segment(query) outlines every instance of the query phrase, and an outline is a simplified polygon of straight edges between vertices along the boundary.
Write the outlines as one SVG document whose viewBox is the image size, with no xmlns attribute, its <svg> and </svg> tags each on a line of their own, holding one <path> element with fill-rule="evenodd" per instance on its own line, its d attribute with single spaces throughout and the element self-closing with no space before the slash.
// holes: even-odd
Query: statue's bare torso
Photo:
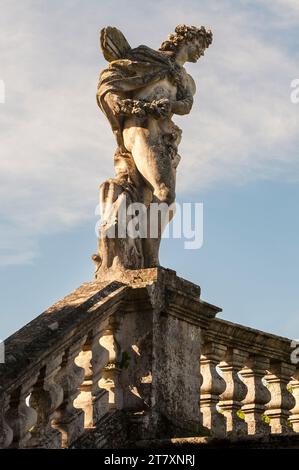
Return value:
<svg viewBox="0 0 299 470">
<path fill-rule="evenodd" d="M 153 190 L 153 192 L 157 199 L 172 203 L 175 198 L 175 170 L 180 158 L 177 153 L 177 148 L 181 138 L 181 129 L 172 122 L 173 112 L 167 116 L 157 119 L 150 115 L 146 117 L 146 122 L 142 118 L 131 116 L 126 118 L 123 132 L 124 144 L 128 151 L 132 153 L 136 165 L 138 169 Z M 136 91 L 133 96 L 133 99 L 145 100 L 151 102 L 155 100 L 166 99 L 171 103 L 177 102 L 177 86 L 168 79 L 166 78 Z M 181 84 L 185 91 L 186 95 L 194 95 L 195 91 L 195 87 L 194 82 L 191 76 L 187 74 L 186 70 L 182 66 L 181 71 Z"/>
</svg>

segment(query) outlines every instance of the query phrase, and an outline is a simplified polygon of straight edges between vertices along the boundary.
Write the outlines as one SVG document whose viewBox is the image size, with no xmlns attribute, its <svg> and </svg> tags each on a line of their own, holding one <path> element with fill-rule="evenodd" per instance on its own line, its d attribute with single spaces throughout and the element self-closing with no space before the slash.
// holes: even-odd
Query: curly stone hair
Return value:
<svg viewBox="0 0 299 470">
<path fill-rule="evenodd" d="M 208 48 L 212 42 L 213 38 L 213 34 L 211 30 L 207 29 L 203 26 L 199 28 L 192 26 L 182 25 L 178 25 L 175 29 L 175 33 L 168 36 L 168 40 L 164 41 L 161 46 L 159 50 L 164 51 L 170 51 L 175 52 L 179 49 L 181 45 L 190 41 L 197 39 L 201 40 L 204 48 Z"/>
</svg>

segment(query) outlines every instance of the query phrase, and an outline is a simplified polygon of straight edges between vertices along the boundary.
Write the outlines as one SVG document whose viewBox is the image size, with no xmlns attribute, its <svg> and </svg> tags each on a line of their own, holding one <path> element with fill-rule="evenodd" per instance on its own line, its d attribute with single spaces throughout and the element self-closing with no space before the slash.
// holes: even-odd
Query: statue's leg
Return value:
<svg viewBox="0 0 299 470">
<path fill-rule="evenodd" d="M 124 140 L 127 148 L 131 152 L 138 170 L 152 190 L 156 200 L 171 205 L 175 199 L 175 169 L 173 164 L 172 153 L 167 145 L 164 144 L 163 140 L 159 134 L 151 132 L 146 128 L 136 127 L 131 127 L 124 130 Z"/>
<path fill-rule="evenodd" d="M 125 145 L 131 152 L 138 170 L 144 178 L 145 182 L 153 191 L 153 203 L 163 204 L 169 207 L 175 202 L 175 170 L 171 152 L 168 146 L 164 144 L 163 140 L 157 131 L 155 134 L 155 129 L 150 132 L 148 128 L 134 127 L 133 126 L 125 130 L 124 135 Z M 148 215 L 147 238 L 143 239 L 143 249 L 146 267 L 156 266 L 160 264 L 158 255 L 160 243 L 164 228 L 174 215 L 173 210 L 167 211 L 163 210 L 159 211 L 160 215 L 158 220 L 153 220 L 153 214 L 150 218 L 152 207 L 150 206 L 148 210 Z M 156 224 L 155 231 L 151 230 L 153 222 Z M 156 232 L 156 236 L 150 236 L 154 233 Z"/>
</svg>

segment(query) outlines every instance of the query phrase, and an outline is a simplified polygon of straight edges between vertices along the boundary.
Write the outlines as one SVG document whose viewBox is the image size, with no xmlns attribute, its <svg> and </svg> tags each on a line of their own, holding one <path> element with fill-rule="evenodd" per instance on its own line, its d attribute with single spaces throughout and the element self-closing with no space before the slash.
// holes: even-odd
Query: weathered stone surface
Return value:
<svg viewBox="0 0 299 470">
<path fill-rule="evenodd" d="M 292 430 L 288 423 L 288 420 L 290 416 L 290 411 L 295 405 L 296 401 L 292 393 L 287 389 L 290 382 L 290 379 L 296 370 L 296 366 L 287 363 L 274 361 L 270 364 L 269 371 L 266 377 L 266 379 L 271 396 L 271 400 L 267 405 L 266 415 L 270 418 L 271 429 L 273 433 L 291 433 Z"/>
<path fill-rule="evenodd" d="M 2 400 L 6 399 L 6 407 L 2 416 L 3 430 L 8 434 L 2 441 L 4 446 L 12 440 L 10 428 L 14 430 L 14 445 L 27 446 L 32 438 L 32 447 L 46 447 L 47 436 L 49 445 L 54 448 L 61 442 L 63 447 L 69 447 L 86 429 L 94 426 L 115 409 L 130 414 L 131 425 L 148 437 L 175 432 L 180 428 L 192 430 L 198 428 L 198 392 L 200 384 L 199 366 L 200 344 L 200 331 L 207 328 L 210 321 L 220 309 L 201 301 L 199 287 L 176 276 L 175 272 L 158 268 L 149 269 L 122 272 L 118 280 L 87 283 L 56 304 L 6 341 L 7 363 L 1 366 L 0 388 Z M 30 407 L 24 401 L 31 392 Z M 183 335 L 183 343 L 178 340 Z"/>
<path fill-rule="evenodd" d="M 6 414 L 8 410 L 9 406 L 10 399 L 10 395 L 2 393 L 0 396 L 0 449 L 9 447 L 11 444 L 13 440 L 13 431 L 6 421 Z"/>
<path fill-rule="evenodd" d="M 52 428 L 52 424 L 53 416 L 56 411 L 63 402 L 64 397 L 63 388 L 57 381 L 58 376 L 61 369 L 62 361 L 62 355 L 58 355 L 54 360 L 48 362 L 46 366 L 41 369 L 39 376 L 31 394 L 29 402 L 31 407 L 37 411 L 37 420 L 31 433 L 31 438 L 29 444 L 31 448 L 35 446 L 40 448 L 40 447 L 53 449 L 54 448 L 61 448 L 62 440 L 60 432 Z"/>
<path fill-rule="evenodd" d="M 217 409 L 217 405 L 219 405 L 220 396 L 226 389 L 226 383 L 218 371 L 217 368 L 225 355 L 227 349 L 226 346 L 212 342 L 208 342 L 202 346 L 200 365 L 200 370 L 202 378 L 202 383 L 200 389 L 200 409 L 202 416 L 202 423 L 205 429 L 206 433 L 220 437 L 225 436 L 226 430 L 226 417 Z"/>
<path fill-rule="evenodd" d="M 240 376 L 240 372 L 242 369 L 248 356 L 247 352 L 239 350 L 235 348 L 230 348 L 226 351 L 226 355 L 220 363 L 219 367 L 226 385 L 225 391 L 221 394 L 220 399 L 219 406 L 225 416 L 226 422 L 226 431 L 228 435 L 235 436 L 233 435 L 239 436 L 246 435 L 248 431 L 248 427 L 246 421 L 240 416 L 240 412 L 243 400 L 246 398 L 247 392 L 247 387 L 241 379 Z"/>
<path fill-rule="evenodd" d="M 180 438 L 147 440 L 139 441 L 136 447 L 138 448 L 155 449 L 171 450 L 175 453 L 175 450 L 189 451 L 193 452 L 206 449 L 259 449 L 299 449 L 299 435 L 270 435 L 268 436 L 252 436 L 240 437 L 236 439 L 228 438 L 221 439 L 213 437 L 198 437 Z"/>
<path fill-rule="evenodd" d="M 270 433 L 270 426 L 264 419 L 264 414 L 266 409 L 266 405 L 271 399 L 271 395 L 263 379 L 265 378 L 270 362 L 268 358 L 256 355 L 252 355 L 247 359 L 245 366 L 241 371 L 241 376 L 247 388 L 247 393 L 243 403 L 242 410 L 245 415 L 245 419 L 248 426 L 248 433 L 256 435 L 261 434 L 266 434 Z"/>
<path fill-rule="evenodd" d="M 135 447 L 145 442 L 158 443 L 167 442 L 171 445 L 207 445 L 214 446 L 244 444 L 243 432 L 254 435 L 249 445 L 268 448 L 280 442 L 295 448 L 298 441 L 284 438 L 280 441 L 275 440 L 264 415 L 267 404 L 273 432 L 285 432 L 288 418 L 297 432 L 298 411 L 291 393 L 297 398 L 298 369 L 290 363 L 291 344 L 289 340 L 214 318 L 220 309 L 201 300 L 199 287 L 176 276 L 174 271 L 161 268 L 121 271 L 116 278 L 87 283 L 49 309 L 6 341 L 7 363 L 0 365 L 0 447 L 111 447 Z M 207 434 L 219 437 L 215 439 L 199 437 Z"/>
<path fill-rule="evenodd" d="M 290 390 L 291 390 L 295 400 L 295 405 L 291 410 L 291 414 L 289 418 L 289 420 L 292 426 L 293 431 L 297 432 L 298 434 L 299 430 L 299 369 L 297 368 L 292 377 L 292 379 L 290 383 L 289 384 Z"/>
</svg>

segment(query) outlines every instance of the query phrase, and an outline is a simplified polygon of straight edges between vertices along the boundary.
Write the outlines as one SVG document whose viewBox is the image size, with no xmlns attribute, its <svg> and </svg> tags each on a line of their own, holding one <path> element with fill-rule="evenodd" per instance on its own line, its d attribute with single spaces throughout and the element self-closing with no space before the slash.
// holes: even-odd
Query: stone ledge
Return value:
<svg viewBox="0 0 299 470">
<path fill-rule="evenodd" d="M 256 354 L 280 361 L 290 362 L 291 346 L 291 340 L 245 326 L 237 324 L 220 319 L 216 319 L 210 323 L 209 328 L 206 332 L 206 341 L 217 341 L 223 345 L 232 347 L 247 351 L 253 354 Z"/>
<path fill-rule="evenodd" d="M 169 269 L 159 266 L 161 267 L 118 271 L 113 271 L 108 273 L 99 280 L 94 282 L 101 282 L 99 283 L 117 281 L 127 285 L 133 288 L 139 288 L 156 284 L 161 287 L 164 286 L 170 288 L 179 289 L 190 296 L 198 299 L 201 294 L 201 290 L 199 286 L 178 276 L 174 270 Z"/>
</svg>

